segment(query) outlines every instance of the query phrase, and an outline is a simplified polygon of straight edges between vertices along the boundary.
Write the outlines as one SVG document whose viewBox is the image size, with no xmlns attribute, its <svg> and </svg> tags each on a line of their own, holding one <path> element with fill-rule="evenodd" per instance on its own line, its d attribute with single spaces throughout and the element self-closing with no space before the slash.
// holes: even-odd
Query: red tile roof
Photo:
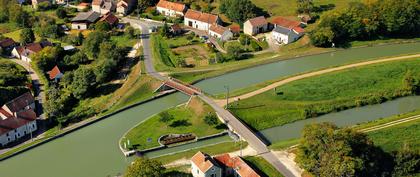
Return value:
<svg viewBox="0 0 420 177">
<path fill-rule="evenodd" d="M 58 67 L 57 64 L 52 70 L 48 72 L 49 76 L 49 77 L 51 80 L 56 78 L 57 75 L 61 73 L 61 72 Z"/>
<path fill-rule="evenodd" d="M 267 25 L 268 23 L 264 16 L 258 16 L 260 17 L 256 17 L 248 20 L 252 26 L 258 26 Z"/>
<path fill-rule="evenodd" d="M 294 29 L 292 28 L 296 27 L 300 26 L 301 23 L 297 21 L 295 21 L 289 20 L 283 17 L 278 17 L 274 19 L 273 19 L 272 23 L 280 26 L 283 27 L 290 29 Z"/>
<path fill-rule="evenodd" d="M 41 51 L 44 47 L 51 46 L 53 45 L 51 43 L 47 41 L 42 41 L 44 42 L 36 43 L 32 43 L 28 44 L 25 46 L 20 46 L 16 48 L 18 52 L 20 55 L 29 56 L 31 54 L 37 53 Z"/>
<path fill-rule="evenodd" d="M 110 13 L 105 14 L 100 20 L 100 21 L 104 21 L 111 25 L 114 25 L 119 22 L 119 20 L 116 16 L 109 12 Z"/>
<path fill-rule="evenodd" d="M 185 18 L 187 18 L 203 22 L 207 23 L 212 24 L 216 23 L 218 18 L 220 18 L 216 15 L 210 14 L 197 11 L 189 9 L 186 13 L 185 16 Z"/>
<path fill-rule="evenodd" d="M 0 47 L 4 48 L 5 47 L 9 47 L 15 45 L 16 43 L 13 39 L 9 38 L 6 38 L 0 41 Z"/>
<path fill-rule="evenodd" d="M 232 24 L 234 25 L 229 26 L 230 30 L 235 33 L 240 33 L 241 30 L 240 25 L 236 24 Z"/>
<path fill-rule="evenodd" d="M 36 120 L 36 113 L 31 109 L 17 113 L 17 117 L 14 117 L 8 118 L 4 120 L 0 120 L 0 135 L 2 135 L 10 131 L 20 127 L 28 123 Z M 0 110 L 2 109 L 1 107 Z"/>
<path fill-rule="evenodd" d="M 223 35 L 224 32 L 230 29 L 227 28 L 219 25 L 212 25 L 211 27 L 210 25 L 210 30 L 220 35 Z"/>
<path fill-rule="evenodd" d="M 18 112 L 24 109 L 25 109 L 25 107 L 33 103 L 34 102 L 34 98 L 31 93 L 27 92 L 26 93 L 10 101 L 3 106 L 5 106 L 12 112 Z"/>
<path fill-rule="evenodd" d="M 304 33 L 305 31 L 303 28 L 299 27 L 295 27 L 292 29 L 298 33 Z"/>
<path fill-rule="evenodd" d="M 93 0 L 92 3 L 92 5 L 99 5 L 97 6 L 101 5 L 102 1 L 103 0 Z"/>
<path fill-rule="evenodd" d="M 164 0 L 160 0 L 157 5 L 157 7 L 159 7 L 172 10 L 179 12 L 184 12 L 185 8 L 186 8 L 185 4 L 173 2 L 168 1 Z"/>
<path fill-rule="evenodd" d="M 214 158 L 219 164 L 233 169 L 242 177 L 260 177 L 250 166 L 239 157 L 230 157 L 230 155 L 228 154 L 223 154 L 215 157 Z"/>
<path fill-rule="evenodd" d="M 216 164 L 210 156 L 206 154 L 199 151 L 191 158 L 191 160 L 200 170 L 200 171 L 204 173 L 212 167 L 217 165 Z"/>
</svg>

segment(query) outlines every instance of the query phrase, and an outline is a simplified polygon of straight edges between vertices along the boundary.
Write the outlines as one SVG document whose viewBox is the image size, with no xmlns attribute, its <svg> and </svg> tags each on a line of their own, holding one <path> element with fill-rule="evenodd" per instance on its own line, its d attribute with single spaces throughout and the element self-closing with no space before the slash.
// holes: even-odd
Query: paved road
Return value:
<svg viewBox="0 0 420 177">
<path fill-rule="evenodd" d="M 45 119 L 45 116 L 43 112 L 43 108 L 42 106 L 44 102 L 46 99 L 44 90 L 44 86 L 40 81 L 39 77 L 35 71 L 31 68 L 30 64 L 21 60 L 17 59 L 12 59 L 10 60 L 20 65 L 26 69 L 30 76 L 32 80 L 33 86 L 35 89 L 35 94 L 34 92 L 35 98 L 35 100 L 37 100 L 39 104 L 38 103 L 38 108 L 37 112 L 40 113 L 42 114 L 40 116 L 39 114 L 39 119 Z"/>
<path fill-rule="evenodd" d="M 203 94 L 197 94 L 201 99 L 212 107 L 217 113 L 226 123 L 230 127 L 237 133 L 245 140 L 247 141 L 249 145 L 259 153 L 265 159 L 271 164 L 280 172 L 287 177 L 292 177 L 296 176 L 283 164 L 279 160 L 267 147 L 267 145 L 259 138 L 247 127 L 239 120 L 235 117 L 228 111 L 219 106 L 214 100 L 208 97 Z M 137 20 L 125 18 L 124 17 L 123 21 L 128 22 L 135 28 L 140 28 L 143 34 L 142 37 L 144 60 L 146 67 L 147 73 L 152 76 L 160 80 L 169 80 L 156 71 L 153 65 L 153 61 L 151 53 L 150 43 L 149 36 L 149 26 L 148 22 Z M 184 86 L 188 89 L 190 87 Z"/>
</svg>

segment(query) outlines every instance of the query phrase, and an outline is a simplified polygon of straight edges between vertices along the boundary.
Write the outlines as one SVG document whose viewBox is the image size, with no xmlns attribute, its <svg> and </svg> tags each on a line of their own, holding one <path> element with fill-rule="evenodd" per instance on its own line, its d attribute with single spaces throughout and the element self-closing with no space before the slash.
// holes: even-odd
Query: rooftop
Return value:
<svg viewBox="0 0 420 177">
<path fill-rule="evenodd" d="M 90 12 L 81 12 L 76 15 L 77 16 L 72 19 L 72 22 L 76 22 L 85 21 L 92 23 L 96 22 L 100 17 L 101 15 L 99 13 L 92 11 L 88 11 Z"/>
<path fill-rule="evenodd" d="M 34 102 L 34 98 L 30 92 L 27 92 L 8 102 L 3 106 L 5 106 L 12 112 L 17 112 L 22 110 L 26 107 Z"/>
<path fill-rule="evenodd" d="M 211 167 L 216 166 L 216 162 L 207 154 L 203 153 L 200 151 L 199 150 L 191 159 L 191 160 L 200 170 L 200 171 L 204 173 L 205 172 L 211 168 Z"/>
<path fill-rule="evenodd" d="M 185 4 L 173 2 L 168 1 L 164 0 L 160 0 L 157 5 L 157 7 L 159 7 L 172 10 L 179 12 L 183 12 L 185 9 L 186 8 Z"/>
<path fill-rule="evenodd" d="M 252 26 L 258 26 L 267 25 L 268 23 L 264 16 L 258 16 L 260 17 L 256 17 L 248 20 Z"/>
<path fill-rule="evenodd" d="M 210 28 L 210 30 L 220 35 L 222 35 L 224 32 L 229 30 L 230 29 L 219 25 L 212 25 Z"/>
<path fill-rule="evenodd" d="M 206 22 L 207 23 L 212 24 L 216 23 L 218 18 L 220 18 L 216 15 L 210 14 L 209 13 L 205 13 L 189 9 L 186 13 L 185 15 L 185 19 L 186 18 L 197 20 L 202 22 Z"/>
</svg>

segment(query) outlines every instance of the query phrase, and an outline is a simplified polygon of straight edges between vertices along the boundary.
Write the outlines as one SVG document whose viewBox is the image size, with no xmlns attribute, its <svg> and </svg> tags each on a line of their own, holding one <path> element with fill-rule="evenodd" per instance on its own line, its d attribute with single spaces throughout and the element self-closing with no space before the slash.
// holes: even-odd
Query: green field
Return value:
<svg viewBox="0 0 420 177">
<path fill-rule="evenodd" d="M 369 137 L 373 140 L 374 144 L 381 147 L 388 152 L 396 151 L 400 149 L 405 145 L 407 145 L 411 148 L 416 150 L 420 150 L 420 120 L 413 121 L 397 125 L 387 128 L 367 133 Z"/>
<path fill-rule="evenodd" d="M 276 170 L 273 166 L 264 159 L 261 157 L 249 156 L 244 158 L 248 165 L 250 165 L 260 176 L 265 177 L 283 177 L 283 175 Z"/>
<path fill-rule="evenodd" d="M 160 115 L 156 115 L 145 121 L 141 123 L 134 128 L 129 131 L 125 136 L 128 140 L 129 139 L 132 145 L 138 145 L 136 149 L 145 149 L 159 146 L 158 139 L 160 136 L 170 134 L 177 134 L 192 133 L 198 137 L 201 137 L 218 133 L 222 132 L 224 129 L 224 127 L 219 125 L 211 126 L 205 123 L 204 118 L 208 113 L 213 112 L 212 108 L 198 99 L 193 98 L 188 105 L 189 106 L 183 105 L 168 110 L 169 114 L 173 115 L 174 119 L 170 123 L 165 123 L 160 121 Z M 151 142 L 146 141 L 149 138 L 151 138 Z"/>
<path fill-rule="evenodd" d="M 380 103 L 384 101 L 407 95 L 402 89 L 403 84 L 402 80 L 407 71 L 410 70 L 417 76 L 420 72 L 420 59 L 413 59 L 411 60 L 392 62 L 361 67 L 327 74 L 296 81 L 276 88 L 276 92 L 271 91 L 231 104 L 231 111 L 249 125 L 258 130 L 264 129 L 293 122 L 299 120 L 314 117 L 331 112 L 343 110 L 358 106 Z"/>
</svg>

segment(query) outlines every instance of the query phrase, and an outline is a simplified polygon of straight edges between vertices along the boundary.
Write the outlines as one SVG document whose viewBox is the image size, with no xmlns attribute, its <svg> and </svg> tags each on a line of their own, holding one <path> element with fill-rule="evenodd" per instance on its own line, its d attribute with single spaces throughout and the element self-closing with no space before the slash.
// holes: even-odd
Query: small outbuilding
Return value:
<svg viewBox="0 0 420 177">
<path fill-rule="evenodd" d="M 53 81 L 57 82 L 63 77 L 63 73 L 60 70 L 57 65 L 52 69 L 52 70 L 47 72 L 48 76 L 49 74 L 49 79 L 51 80 L 55 80 Z"/>
<path fill-rule="evenodd" d="M 244 24 L 244 33 L 252 36 L 255 35 L 266 32 L 268 29 L 268 23 L 264 16 L 260 16 L 247 20 Z"/>
<path fill-rule="evenodd" d="M 218 25 L 211 25 L 210 28 L 209 32 L 210 36 L 214 37 L 221 40 L 222 41 L 226 41 L 232 38 L 233 37 L 233 33 L 229 30 L 231 29 Z"/>
<path fill-rule="evenodd" d="M 99 13 L 92 11 L 88 11 L 90 12 L 81 12 L 77 14 L 77 16 L 72 19 L 72 29 L 79 30 L 83 30 L 88 29 L 89 25 L 98 21 L 101 15 Z"/>
</svg>

